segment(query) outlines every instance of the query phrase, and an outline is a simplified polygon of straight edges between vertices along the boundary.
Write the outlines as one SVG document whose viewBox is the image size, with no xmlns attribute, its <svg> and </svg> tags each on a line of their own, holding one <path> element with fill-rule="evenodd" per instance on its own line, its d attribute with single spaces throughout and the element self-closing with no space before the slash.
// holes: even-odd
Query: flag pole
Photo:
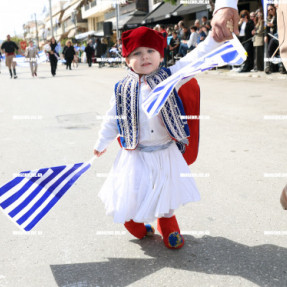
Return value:
<svg viewBox="0 0 287 287">
<path fill-rule="evenodd" d="M 93 163 L 93 162 L 97 157 L 98 156 L 94 156 L 87 162 L 91 164 Z"/>
</svg>

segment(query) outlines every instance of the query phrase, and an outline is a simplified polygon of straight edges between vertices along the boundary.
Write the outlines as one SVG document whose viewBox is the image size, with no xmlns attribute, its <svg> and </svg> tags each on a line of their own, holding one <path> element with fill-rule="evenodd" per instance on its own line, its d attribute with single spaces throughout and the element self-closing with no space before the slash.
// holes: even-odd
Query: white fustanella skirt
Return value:
<svg viewBox="0 0 287 287">
<path fill-rule="evenodd" d="M 190 170 L 174 141 L 168 148 L 151 152 L 136 150 L 129 151 L 122 148 L 118 153 L 112 168 L 106 180 L 99 193 L 99 196 L 105 205 L 107 215 L 112 215 L 115 223 L 124 223 L 132 219 L 136 222 L 151 222 L 160 217 L 170 217 L 173 211 L 186 203 L 200 200 L 200 196 L 194 180 L 190 175 Z"/>
</svg>

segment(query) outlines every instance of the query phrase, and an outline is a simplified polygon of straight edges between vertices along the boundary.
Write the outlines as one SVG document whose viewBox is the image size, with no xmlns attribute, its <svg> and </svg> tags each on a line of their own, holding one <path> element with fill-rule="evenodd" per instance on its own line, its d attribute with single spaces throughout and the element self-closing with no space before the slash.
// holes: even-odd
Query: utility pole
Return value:
<svg viewBox="0 0 287 287">
<path fill-rule="evenodd" d="M 52 9 L 51 0 L 49 0 L 49 4 L 50 16 L 51 30 L 51 34 L 53 38 L 54 36 L 53 26 L 52 17 Z"/>
<path fill-rule="evenodd" d="M 36 34 L 37 47 L 39 48 L 39 42 L 38 31 L 38 27 L 37 22 L 36 13 L 34 13 L 35 22 Z"/>
<path fill-rule="evenodd" d="M 120 39 L 119 30 L 119 7 L 118 0 L 116 0 L 116 27 L 117 43 L 118 46 L 118 40 Z"/>
</svg>

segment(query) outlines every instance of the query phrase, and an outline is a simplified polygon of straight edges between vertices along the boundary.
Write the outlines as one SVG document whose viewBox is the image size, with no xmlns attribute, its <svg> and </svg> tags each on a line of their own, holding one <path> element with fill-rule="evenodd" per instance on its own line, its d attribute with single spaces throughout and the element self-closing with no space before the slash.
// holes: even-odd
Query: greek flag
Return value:
<svg viewBox="0 0 287 287">
<path fill-rule="evenodd" d="M 90 168 L 93 158 L 88 162 L 74 164 L 40 169 L 36 170 L 22 172 L 19 174 L 12 180 L 0 188 L 0 206 L 5 214 L 24 231 L 30 231 L 50 210 L 84 172 Z"/>
<path fill-rule="evenodd" d="M 187 65 L 157 85 L 151 92 L 147 99 L 143 104 L 143 109 L 149 118 L 151 118 L 158 114 L 165 103 L 168 97 L 177 84 L 181 81 L 193 77 L 197 74 L 215 67 L 223 66 L 228 64 L 231 65 L 241 65 L 246 59 L 246 52 L 245 50 L 235 35 L 234 35 L 232 40 L 226 42 L 221 45 L 215 49 L 196 60 Z M 200 45 L 204 45 L 203 41 Z"/>
</svg>

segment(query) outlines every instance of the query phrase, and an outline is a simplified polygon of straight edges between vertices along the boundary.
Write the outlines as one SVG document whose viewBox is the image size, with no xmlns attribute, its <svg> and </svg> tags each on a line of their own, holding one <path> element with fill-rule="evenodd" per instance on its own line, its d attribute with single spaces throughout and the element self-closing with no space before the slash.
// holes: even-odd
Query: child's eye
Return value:
<svg viewBox="0 0 287 287">
<path fill-rule="evenodd" d="M 140 52 L 136 52 L 132 55 L 136 56 L 140 55 Z"/>
<path fill-rule="evenodd" d="M 153 53 L 155 51 L 151 49 L 150 50 L 149 48 L 148 53 Z"/>
</svg>

